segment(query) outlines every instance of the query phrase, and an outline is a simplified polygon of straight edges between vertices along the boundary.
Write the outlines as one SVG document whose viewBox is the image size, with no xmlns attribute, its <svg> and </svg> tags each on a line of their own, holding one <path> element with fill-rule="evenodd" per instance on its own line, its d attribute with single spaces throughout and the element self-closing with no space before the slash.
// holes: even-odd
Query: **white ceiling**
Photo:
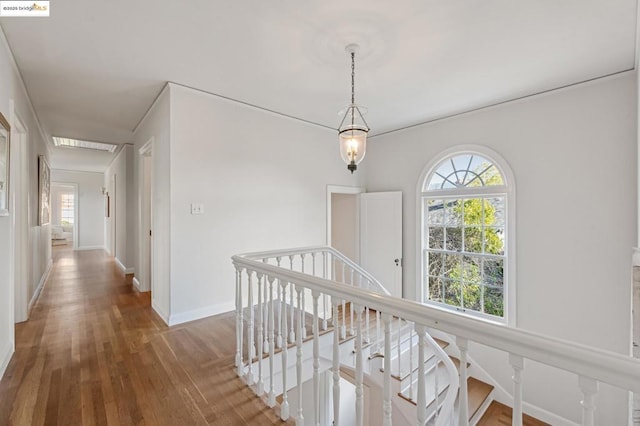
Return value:
<svg viewBox="0 0 640 426">
<path fill-rule="evenodd" d="M 343 46 L 354 41 L 362 46 L 356 61 L 356 101 L 368 107 L 367 120 L 374 135 L 467 110 L 634 68 L 635 54 L 636 0 L 409 0 L 354 0 L 347 2 L 283 0 L 205 1 L 57 0 L 51 3 L 50 18 L 4 18 L 0 20 L 42 124 L 48 133 L 59 136 L 115 143 L 129 142 L 133 131 L 167 80 L 231 98 L 333 128 L 339 124 L 338 113 L 349 101 L 350 63 Z"/>
</svg>

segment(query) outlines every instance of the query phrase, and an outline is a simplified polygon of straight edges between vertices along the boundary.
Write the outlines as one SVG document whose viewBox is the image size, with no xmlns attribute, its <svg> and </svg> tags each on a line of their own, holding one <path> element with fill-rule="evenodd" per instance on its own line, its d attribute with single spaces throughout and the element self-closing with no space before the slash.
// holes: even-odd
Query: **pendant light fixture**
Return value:
<svg viewBox="0 0 640 426">
<path fill-rule="evenodd" d="M 357 165 L 363 160 L 366 150 L 366 143 L 368 131 L 370 130 L 364 118 L 359 106 L 355 103 L 355 54 L 359 47 L 357 44 L 348 44 L 345 49 L 350 54 L 351 60 L 351 102 L 347 109 L 338 129 L 341 158 L 346 162 L 348 170 L 352 173 L 357 169 Z"/>
</svg>

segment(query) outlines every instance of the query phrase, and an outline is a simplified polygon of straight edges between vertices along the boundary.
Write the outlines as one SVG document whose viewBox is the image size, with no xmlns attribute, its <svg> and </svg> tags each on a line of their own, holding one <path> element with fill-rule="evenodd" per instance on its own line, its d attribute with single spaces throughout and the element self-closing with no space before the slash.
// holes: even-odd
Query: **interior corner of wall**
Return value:
<svg viewBox="0 0 640 426">
<path fill-rule="evenodd" d="M 14 340 L 7 340 L 5 345 L 1 348 L 0 357 L 0 378 L 3 376 L 15 350 L 15 344 Z"/>
</svg>

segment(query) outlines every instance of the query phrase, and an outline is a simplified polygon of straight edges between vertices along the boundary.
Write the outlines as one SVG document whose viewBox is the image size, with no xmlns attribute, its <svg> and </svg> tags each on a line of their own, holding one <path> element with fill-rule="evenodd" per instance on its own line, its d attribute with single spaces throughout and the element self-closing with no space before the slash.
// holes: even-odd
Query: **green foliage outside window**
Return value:
<svg viewBox="0 0 640 426">
<path fill-rule="evenodd" d="M 506 198 L 502 195 L 473 198 L 456 198 L 426 199 L 425 209 L 428 238 L 424 262 L 428 267 L 426 271 L 429 291 L 428 299 L 463 309 L 473 310 L 499 317 L 504 317 L 504 285 L 505 213 Z M 484 174 L 484 183 L 478 179 L 467 186 L 502 185 L 502 178 L 494 167 L 491 175 Z M 489 169 L 485 163 L 478 167 L 484 170 Z"/>
</svg>

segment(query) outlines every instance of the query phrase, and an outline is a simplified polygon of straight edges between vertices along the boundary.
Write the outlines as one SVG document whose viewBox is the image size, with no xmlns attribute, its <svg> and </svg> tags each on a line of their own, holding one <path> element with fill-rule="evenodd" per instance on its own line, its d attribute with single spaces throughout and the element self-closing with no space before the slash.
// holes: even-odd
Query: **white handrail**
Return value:
<svg viewBox="0 0 640 426">
<path fill-rule="evenodd" d="M 388 295 L 390 294 L 382 284 L 378 280 L 356 263 L 334 248 L 329 246 L 310 246 L 308 247 L 298 248 L 246 253 L 237 255 L 237 257 L 254 260 L 259 260 L 279 258 L 291 256 L 298 256 L 313 253 L 329 253 L 354 270 L 369 281 L 371 285 L 377 292 Z"/>
<path fill-rule="evenodd" d="M 435 329 L 513 354 L 603 382 L 628 390 L 640 393 L 640 360 L 602 349 L 567 341 L 533 332 L 509 327 L 449 312 L 443 309 L 350 286 L 340 285 L 332 281 L 302 273 L 281 268 L 251 259 L 254 258 L 273 257 L 275 252 L 263 252 L 256 254 L 232 256 L 233 263 L 236 267 L 274 276 L 280 279 L 299 284 L 309 289 L 347 300 L 358 300 L 360 304 L 381 312 L 401 312 L 403 318 Z M 287 253 L 297 253 L 302 249 L 278 251 L 282 257 Z"/>
</svg>

